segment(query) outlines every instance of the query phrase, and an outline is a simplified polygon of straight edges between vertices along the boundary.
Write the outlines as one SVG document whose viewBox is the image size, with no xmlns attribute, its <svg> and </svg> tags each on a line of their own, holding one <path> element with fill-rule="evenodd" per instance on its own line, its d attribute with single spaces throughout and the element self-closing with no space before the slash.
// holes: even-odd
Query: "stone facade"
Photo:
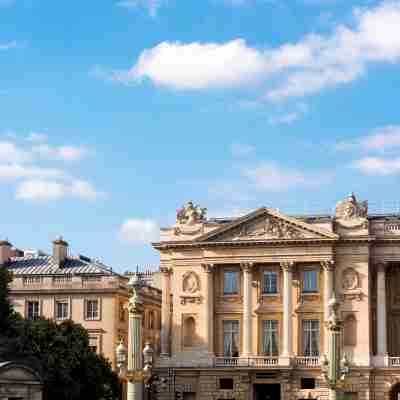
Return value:
<svg viewBox="0 0 400 400">
<path fill-rule="evenodd" d="M 321 375 L 320 356 L 328 351 L 326 322 L 330 312 L 328 304 L 334 292 L 340 303 L 339 314 L 343 324 L 341 339 L 341 353 L 346 355 L 350 363 L 350 373 L 341 384 L 341 390 L 347 399 L 397 399 L 400 387 L 400 271 L 400 215 L 368 215 L 368 202 L 359 202 L 352 194 L 337 204 L 335 215 L 292 217 L 270 208 L 261 208 L 237 219 L 206 219 L 206 210 L 190 202 L 178 212 L 176 225 L 161 229 L 161 241 L 152 245 L 160 252 L 163 294 L 162 311 L 161 355 L 156 364 L 158 374 L 164 378 L 163 388 L 158 390 L 159 399 L 183 398 L 188 400 L 219 399 L 327 399 L 328 388 Z"/>
<path fill-rule="evenodd" d="M 12 247 L 8 241 L 0 241 L 0 265 L 9 269 L 13 276 L 10 288 L 10 299 L 16 310 L 26 318 L 46 317 L 60 321 L 70 319 L 80 324 L 88 331 L 90 344 L 95 351 L 102 354 L 111 361 L 113 368 L 115 368 L 115 347 L 121 337 L 128 344 L 128 314 L 127 307 L 131 291 L 127 284 L 133 273 L 122 275 L 117 273 L 97 260 L 84 256 L 72 256 L 68 254 L 68 243 L 61 238 L 53 242 L 53 252 L 51 256 L 39 251 L 22 251 Z M 140 294 L 144 307 L 143 330 L 145 339 L 151 342 L 156 352 L 159 352 L 161 316 L 161 290 L 152 286 L 152 273 L 138 273 L 145 283 L 141 289 Z"/>
</svg>

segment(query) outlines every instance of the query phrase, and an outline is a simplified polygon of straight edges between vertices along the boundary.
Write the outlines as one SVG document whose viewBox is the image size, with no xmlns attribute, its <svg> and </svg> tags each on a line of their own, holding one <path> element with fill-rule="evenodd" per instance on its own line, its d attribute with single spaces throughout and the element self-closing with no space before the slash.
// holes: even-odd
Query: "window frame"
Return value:
<svg viewBox="0 0 400 400">
<path fill-rule="evenodd" d="M 313 294 L 319 294 L 320 292 L 320 284 L 319 282 L 320 278 L 320 274 L 318 269 L 316 268 L 310 267 L 308 268 L 304 268 L 302 271 L 302 280 L 301 278 L 302 284 L 302 294 L 308 295 L 308 294 L 312 295 Z M 316 277 L 315 282 L 316 286 L 315 290 L 306 290 L 305 284 L 306 280 L 306 274 L 308 274 L 309 273 L 315 273 Z"/>
<path fill-rule="evenodd" d="M 267 319 L 263 319 L 261 322 L 261 354 L 266 357 L 278 357 L 280 353 L 280 320 L 276 318 L 269 318 Z M 264 339 L 266 334 L 266 330 L 268 322 L 272 322 L 276 324 L 275 331 L 274 329 L 276 336 L 276 354 L 271 353 L 273 352 L 268 353 L 264 351 Z M 269 345 L 272 346 L 272 344 Z"/>
<path fill-rule="evenodd" d="M 240 296 L 241 292 L 241 276 L 240 269 L 238 268 L 224 268 L 222 271 L 222 292 L 223 296 Z M 225 289 L 225 274 L 227 274 L 228 273 L 232 273 L 236 275 L 237 292 L 226 292 Z"/>
<path fill-rule="evenodd" d="M 306 318 L 301 321 L 301 354 L 305 357 L 319 357 L 321 354 L 321 323 L 320 319 L 316 318 Z M 314 332 L 318 332 L 318 335 L 316 336 L 318 343 L 317 353 L 313 353 L 313 340 L 312 333 Z M 307 333 L 305 332 L 310 332 L 309 342 L 310 348 L 310 354 L 306 354 L 305 342 Z M 311 326 L 313 321 L 318 323 L 318 329 L 313 329 L 312 327 L 308 330 L 305 329 L 305 324 L 309 323 Z"/>
<path fill-rule="evenodd" d="M 240 357 L 241 351 L 241 320 L 238 318 L 227 318 L 222 320 L 222 353 L 223 357 L 229 357 L 233 358 Z M 238 327 L 236 332 L 232 330 L 229 332 L 231 335 L 231 340 L 233 336 L 233 335 L 237 333 L 238 349 L 237 348 L 238 356 L 234 356 L 232 352 L 231 355 L 229 355 L 225 354 L 225 333 L 226 333 L 225 329 L 226 323 L 232 323 L 236 322 Z"/>
<path fill-rule="evenodd" d="M 87 297 L 89 298 L 85 298 L 84 307 L 84 320 L 87 321 L 100 321 L 101 319 L 101 298 L 95 297 Z M 88 306 L 89 302 L 93 302 L 91 301 L 96 301 L 97 303 L 97 316 L 93 317 L 88 316 Z"/>
<path fill-rule="evenodd" d="M 33 321 L 39 319 L 42 315 L 42 309 L 41 300 L 39 299 L 33 298 L 31 299 L 26 299 L 25 308 L 25 313 L 26 319 Z M 37 315 L 32 318 L 29 317 L 29 304 L 31 303 L 37 303 L 38 307 L 37 311 Z"/>
<path fill-rule="evenodd" d="M 262 296 L 275 296 L 279 295 L 280 290 L 279 289 L 280 279 L 279 275 L 279 271 L 278 271 L 274 269 L 263 269 L 262 272 L 261 293 Z M 276 279 L 276 291 L 274 292 L 270 292 L 266 291 L 266 284 L 265 286 L 266 281 L 265 276 L 268 275 L 273 275 L 271 274 L 275 275 Z"/>
<path fill-rule="evenodd" d="M 54 318 L 55 320 L 60 321 L 71 319 L 71 315 L 70 300 L 67 298 L 55 298 L 54 303 Z M 58 312 L 58 304 L 66 304 L 66 309 L 67 313 L 66 317 L 59 317 Z"/>
</svg>

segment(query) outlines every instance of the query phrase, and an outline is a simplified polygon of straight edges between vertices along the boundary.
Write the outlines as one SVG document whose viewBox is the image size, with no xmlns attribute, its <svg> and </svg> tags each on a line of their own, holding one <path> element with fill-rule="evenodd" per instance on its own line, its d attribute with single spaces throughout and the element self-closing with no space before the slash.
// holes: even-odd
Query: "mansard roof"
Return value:
<svg viewBox="0 0 400 400">
<path fill-rule="evenodd" d="M 7 268 L 16 276 L 21 275 L 68 275 L 72 274 L 79 275 L 85 274 L 108 275 L 119 275 L 111 270 L 113 269 L 106 266 L 97 260 L 93 260 L 87 257 L 82 256 L 70 257 L 66 259 L 61 267 L 57 264 L 52 256 L 46 255 L 28 255 L 20 257 L 12 257 L 7 264 Z"/>
</svg>

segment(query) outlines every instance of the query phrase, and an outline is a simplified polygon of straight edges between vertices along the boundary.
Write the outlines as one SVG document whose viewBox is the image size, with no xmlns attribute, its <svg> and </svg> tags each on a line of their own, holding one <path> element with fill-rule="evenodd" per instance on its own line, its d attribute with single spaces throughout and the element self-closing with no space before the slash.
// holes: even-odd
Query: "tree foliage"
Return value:
<svg viewBox="0 0 400 400">
<path fill-rule="evenodd" d="M 118 399 L 120 395 L 120 385 L 117 375 L 112 371 L 110 363 L 104 357 L 93 352 L 89 347 L 89 339 L 87 331 L 80 325 L 70 320 L 58 324 L 52 320 L 42 319 L 31 321 L 16 317 L 8 300 L 8 291 L 9 275 L 5 274 L 6 268 L 0 268 L 0 326 L 5 328 L 0 331 L 7 333 L 1 338 L 0 357 L 4 360 L 24 360 L 37 369 L 43 380 L 44 386 L 44 400 L 111 400 Z"/>
</svg>

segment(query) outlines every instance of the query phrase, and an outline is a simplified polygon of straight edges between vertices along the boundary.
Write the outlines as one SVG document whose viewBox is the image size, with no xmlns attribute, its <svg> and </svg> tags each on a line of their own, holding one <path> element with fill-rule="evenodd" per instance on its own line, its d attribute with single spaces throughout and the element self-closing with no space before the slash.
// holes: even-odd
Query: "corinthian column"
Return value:
<svg viewBox="0 0 400 400">
<path fill-rule="evenodd" d="M 387 354 L 387 333 L 386 298 L 386 263 L 379 263 L 377 266 L 377 353 L 381 363 L 384 358 Z"/>
<path fill-rule="evenodd" d="M 333 295 L 334 287 L 334 273 L 335 265 L 332 259 L 331 261 L 324 261 L 320 263 L 324 271 L 324 319 L 327 324 L 330 315 L 330 309 L 329 302 Z M 324 343 L 325 351 L 328 352 L 329 337 L 329 333 L 327 328 L 327 326 L 325 330 Z"/>
<path fill-rule="evenodd" d="M 204 305 L 204 320 L 206 336 L 206 342 L 208 346 L 208 352 L 210 357 L 214 357 L 214 279 L 213 275 L 214 265 L 212 264 L 202 264 L 202 268 L 206 274 L 206 283 L 204 293 L 205 300 Z"/>
<path fill-rule="evenodd" d="M 293 355 L 292 344 L 293 340 L 292 327 L 292 279 L 294 262 L 282 262 L 281 267 L 283 271 L 283 308 L 284 312 L 283 317 L 283 341 L 282 358 L 289 358 Z"/>
<path fill-rule="evenodd" d="M 168 357 L 170 354 L 170 347 L 169 349 L 170 337 L 171 316 L 170 307 L 170 283 L 171 269 L 164 267 L 161 268 L 162 276 L 162 304 L 161 315 L 162 319 L 161 324 L 161 356 Z"/>
<path fill-rule="evenodd" d="M 241 267 L 243 272 L 243 351 L 242 356 L 250 356 L 252 353 L 252 278 L 251 269 L 254 264 L 246 262 L 247 263 L 241 263 Z"/>
</svg>

